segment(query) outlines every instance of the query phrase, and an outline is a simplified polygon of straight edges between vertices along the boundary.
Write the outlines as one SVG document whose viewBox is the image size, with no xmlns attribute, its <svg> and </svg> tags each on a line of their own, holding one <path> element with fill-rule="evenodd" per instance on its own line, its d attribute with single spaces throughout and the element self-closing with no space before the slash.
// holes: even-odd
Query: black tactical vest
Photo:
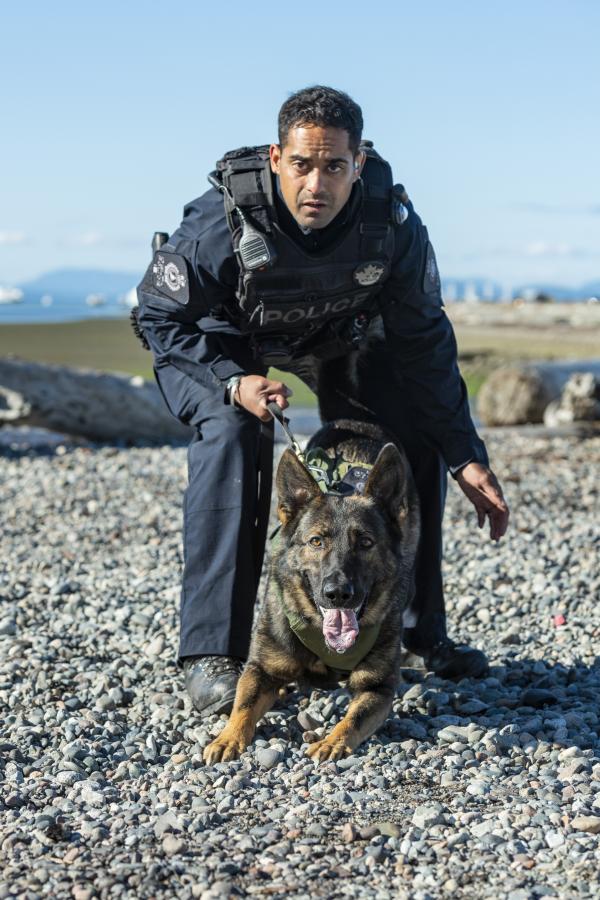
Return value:
<svg viewBox="0 0 600 900">
<path fill-rule="evenodd" d="M 223 192 L 226 214 L 239 267 L 239 279 L 236 295 L 242 314 L 239 318 L 241 330 L 252 335 L 256 355 L 268 364 L 283 364 L 290 359 L 309 352 L 322 357 L 338 356 L 360 343 L 370 319 L 377 311 L 376 299 L 390 273 L 394 247 L 394 228 L 405 220 L 407 198 L 402 185 L 393 186 L 390 165 L 379 156 L 368 141 L 360 145 L 367 157 L 358 187 L 361 192 L 359 208 L 340 238 L 323 251 L 307 253 L 283 231 L 278 222 L 274 198 L 274 179 L 270 167 L 268 146 L 243 148 L 226 154 L 208 179 Z"/>
</svg>

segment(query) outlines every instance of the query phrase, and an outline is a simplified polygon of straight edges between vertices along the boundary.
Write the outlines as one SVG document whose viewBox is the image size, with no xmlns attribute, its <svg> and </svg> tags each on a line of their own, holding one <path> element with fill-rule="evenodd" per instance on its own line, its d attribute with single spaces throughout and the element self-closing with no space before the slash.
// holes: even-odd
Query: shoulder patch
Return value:
<svg viewBox="0 0 600 900">
<path fill-rule="evenodd" d="M 429 240 L 426 246 L 426 255 L 422 288 L 424 293 L 429 294 L 439 293 L 441 286 L 440 277 L 434 250 Z"/>
<path fill-rule="evenodd" d="M 162 294 L 184 305 L 189 302 L 189 272 L 187 259 L 180 255 L 161 251 L 157 251 L 152 262 L 152 284 Z"/>
</svg>

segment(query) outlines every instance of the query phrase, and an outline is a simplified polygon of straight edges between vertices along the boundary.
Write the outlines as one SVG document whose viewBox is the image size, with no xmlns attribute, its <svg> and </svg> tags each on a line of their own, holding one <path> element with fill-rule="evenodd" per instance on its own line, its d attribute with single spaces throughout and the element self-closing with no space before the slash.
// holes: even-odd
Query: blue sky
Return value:
<svg viewBox="0 0 600 900">
<path fill-rule="evenodd" d="M 487 0 L 370 3 L 351 0 L 333 5 L 250 4 L 234 0 L 225 4 L 129 2 L 22 2 L 2 7 L 0 186 L 0 284 L 15 283 L 57 267 L 91 267 L 142 272 L 148 262 L 151 232 L 176 228 L 184 203 L 206 190 L 206 174 L 224 150 L 275 139 L 276 112 L 289 93 L 308 84 L 325 83 L 347 90 L 363 107 L 366 134 L 392 163 L 396 179 L 404 184 L 429 229 L 443 276 L 491 277 L 506 285 L 533 279 L 575 284 L 600 277 L 600 80 L 597 61 L 600 36 L 600 4 L 595 0 Z"/>
</svg>

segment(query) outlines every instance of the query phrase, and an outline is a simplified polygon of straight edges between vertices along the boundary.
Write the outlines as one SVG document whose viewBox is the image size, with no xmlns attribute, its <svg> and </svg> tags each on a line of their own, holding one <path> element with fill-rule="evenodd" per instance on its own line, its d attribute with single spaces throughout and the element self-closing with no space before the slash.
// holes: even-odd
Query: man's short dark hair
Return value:
<svg viewBox="0 0 600 900">
<path fill-rule="evenodd" d="M 279 143 L 282 149 L 285 145 L 290 128 L 311 125 L 339 128 L 348 131 L 350 148 L 355 155 L 358 150 L 362 135 L 363 121 L 361 108 L 345 93 L 326 86 L 317 85 L 298 91 L 290 96 L 281 107 L 278 118 L 278 127 Z"/>
</svg>

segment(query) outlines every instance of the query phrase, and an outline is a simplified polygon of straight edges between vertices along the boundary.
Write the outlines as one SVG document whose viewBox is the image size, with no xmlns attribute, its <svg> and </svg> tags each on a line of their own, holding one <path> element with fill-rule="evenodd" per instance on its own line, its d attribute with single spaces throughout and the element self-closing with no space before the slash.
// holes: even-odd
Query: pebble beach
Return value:
<svg viewBox="0 0 600 900">
<path fill-rule="evenodd" d="M 261 722 L 254 745 L 237 761 L 205 767 L 201 750 L 224 725 L 217 716 L 202 720 L 189 704 L 176 663 L 181 552 L 181 499 L 186 480 L 184 447 L 124 448 L 55 442 L 30 446 L 23 437 L 2 447 L 0 565 L 0 898 L 238 898 L 480 898 L 596 898 L 600 893 L 600 545 L 598 479 L 600 438 L 528 436 L 516 431 L 485 435 L 492 460 L 513 511 L 508 535 L 496 546 L 476 527 L 475 513 L 453 483 L 450 487 L 445 525 L 447 603 L 450 635 L 481 647 L 490 655 L 491 671 L 485 680 L 442 681 L 407 660 L 392 715 L 380 732 L 345 760 L 316 764 L 304 754 L 307 746 L 341 718 L 348 702 L 347 691 L 291 693 Z"/>
</svg>

